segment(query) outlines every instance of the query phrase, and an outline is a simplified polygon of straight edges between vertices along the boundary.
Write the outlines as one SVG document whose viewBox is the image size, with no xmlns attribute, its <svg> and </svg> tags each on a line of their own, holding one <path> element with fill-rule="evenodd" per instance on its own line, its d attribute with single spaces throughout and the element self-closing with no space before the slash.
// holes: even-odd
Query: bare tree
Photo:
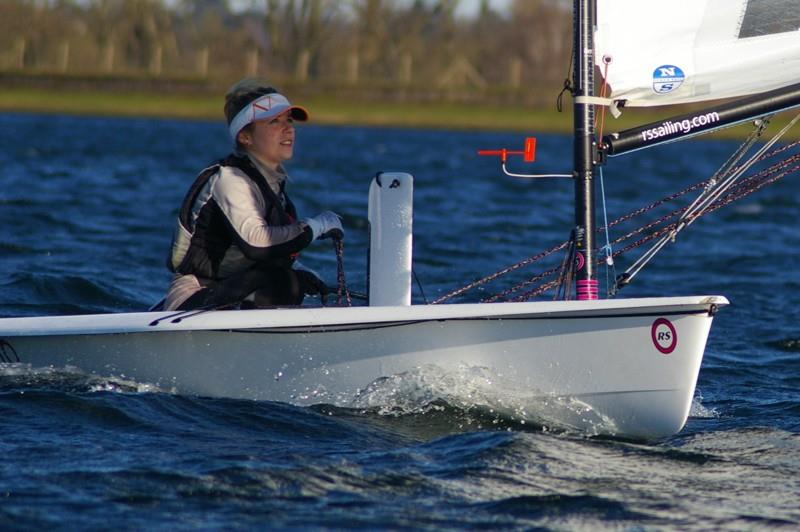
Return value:
<svg viewBox="0 0 800 532">
<path fill-rule="evenodd" d="M 512 39 L 517 44 L 530 78 L 549 81 L 557 81 L 565 76 L 569 62 L 571 47 L 571 18 L 568 4 L 562 0 L 515 0 L 512 5 L 511 32 Z"/>
<path fill-rule="evenodd" d="M 67 63 L 101 71 L 155 72 L 154 66 L 163 67 L 163 75 L 199 71 L 209 80 L 226 81 L 250 71 L 249 64 L 273 79 L 284 80 L 302 71 L 302 79 L 340 86 L 347 79 L 354 90 L 382 89 L 374 94 L 390 94 L 392 90 L 431 90 L 434 98 L 438 80 L 446 79 L 448 87 L 465 83 L 470 90 L 515 89 L 542 82 L 550 86 L 564 78 L 569 61 L 571 22 L 569 0 L 514 0 L 508 12 L 497 13 L 488 0 L 480 0 L 478 16 L 468 19 L 455 17 L 460 0 L 413 0 L 400 3 L 392 0 L 253 0 L 233 9 L 227 0 L 7 0 L 0 0 L 0 68 L 50 68 Z"/>
</svg>

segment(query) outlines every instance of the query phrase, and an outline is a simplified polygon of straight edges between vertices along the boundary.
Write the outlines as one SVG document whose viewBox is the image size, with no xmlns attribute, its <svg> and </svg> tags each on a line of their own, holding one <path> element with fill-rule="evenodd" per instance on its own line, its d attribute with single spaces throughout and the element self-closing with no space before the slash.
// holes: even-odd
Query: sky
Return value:
<svg viewBox="0 0 800 532">
<path fill-rule="evenodd" d="M 458 16 L 469 17 L 475 16 L 478 12 L 480 7 L 480 0 L 460 0 L 456 11 Z M 492 9 L 501 13 L 507 12 L 512 0 L 489 0 L 489 4 Z M 252 5 L 252 0 L 231 0 L 230 4 L 234 9 L 241 8 L 246 8 Z M 411 0 L 393 0 L 397 2 L 407 2 Z"/>
<path fill-rule="evenodd" d="M 460 16 L 473 16 L 478 13 L 480 5 L 480 0 L 461 0 L 457 11 Z M 495 11 L 502 13 L 508 10 L 511 0 L 489 0 L 490 7 Z"/>
</svg>

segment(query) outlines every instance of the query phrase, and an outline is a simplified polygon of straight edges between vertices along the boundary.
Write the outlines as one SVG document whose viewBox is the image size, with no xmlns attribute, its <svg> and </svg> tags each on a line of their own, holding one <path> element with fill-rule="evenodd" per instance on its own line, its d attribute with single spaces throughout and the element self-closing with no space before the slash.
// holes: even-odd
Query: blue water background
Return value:
<svg viewBox="0 0 800 532">
<path fill-rule="evenodd" d="M 141 383 L 84 374 L 78 369 L 0 367 L 0 528 L 31 529 L 282 529 L 335 528 L 404 529 L 759 529 L 800 527 L 800 333 L 798 329 L 800 232 L 796 231 L 800 186 L 795 174 L 694 224 L 623 292 L 624 296 L 722 294 L 732 301 L 714 321 L 689 422 L 680 435 L 654 443 L 590 437 L 535 423 L 499 417 L 423 393 L 382 409 L 357 410 L 182 396 Z M 162 297 L 169 280 L 165 260 L 178 205 L 197 172 L 229 148 L 224 126 L 216 122 L 0 114 L 0 317 L 144 310 Z M 346 230 L 345 263 L 350 288 L 364 291 L 368 229 L 366 219 L 368 182 L 377 171 L 406 171 L 415 175 L 415 270 L 425 294 L 415 286 L 414 301 L 430 300 L 567 239 L 573 221 L 571 180 L 518 180 L 501 175 L 498 161 L 477 157 L 475 149 L 522 146 L 520 134 L 311 126 L 300 129 L 295 159 L 290 164 L 290 193 L 303 216 L 331 208 L 342 215 Z M 613 159 L 603 172 L 610 220 L 711 175 L 738 143 L 700 139 Z M 535 173 L 570 171 L 571 139 L 561 135 L 539 135 Z M 329 244 L 315 244 L 302 258 L 333 284 L 336 260 Z M 523 269 L 464 298 L 474 301 L 536 273 Z M 631 260 L 618 258 L 617 273 Z M 514 171 L 530 170 L 514 162 Z"/>
</svg>

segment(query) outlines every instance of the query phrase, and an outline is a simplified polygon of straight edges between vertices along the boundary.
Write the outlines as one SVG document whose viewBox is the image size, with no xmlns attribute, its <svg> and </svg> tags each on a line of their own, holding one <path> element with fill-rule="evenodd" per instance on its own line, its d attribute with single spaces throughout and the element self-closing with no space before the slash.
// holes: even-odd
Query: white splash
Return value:
<svg viewBox="0 0 800 532">
<path fill-rule="evenodd" d="M 589 434 L 614 433 L 616 429 L 613 421 L 584 402 L 574 397 L 558 397 L 527 388 L 523 388 L 487 367 L 461 365 L 457 370 L 445 370 L 435 365 L 424 365 L 410 371 L 378 379 L 362 390 L 347 405 L 352 408 L 371 409 L 383 415 L 422 414 L 441 407 L 440 402 L 444 401 L 450 406 L 468 411 L 478 409 L 486 414 L 498 416 L 521 425 L 531 424 L 545 428 L 576 429 Z"/>
<path fill-rule="evenodd" d="M 719 413 L 716 409 L 707 407 L 702 404 L 703 395 L 697 389 L 693 398 L 690 408 L 689 416 L 696 418 L 714 419 L 720 417 Z"/>
</svg>

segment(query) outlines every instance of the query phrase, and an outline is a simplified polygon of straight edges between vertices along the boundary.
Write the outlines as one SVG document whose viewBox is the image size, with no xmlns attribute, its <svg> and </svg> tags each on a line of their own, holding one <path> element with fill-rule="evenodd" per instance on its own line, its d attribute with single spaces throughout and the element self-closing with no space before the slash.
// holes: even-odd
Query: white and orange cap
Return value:
<svg viewBox="0 0 800 532">
<path fill-rule="evenodd" d="M 307 110 L 300 106 L 293 106 L 286 97 L 278 93 L 271 93 L 262 96 L 249 103 L 240 111 L 236 115 L 229 124 L 229 132 L 232 140 L 235 144 L 239 132 L 250 123 L 262 120 L 270 119 L 290 110 L 292 118 L 298 121 L 307 121 L 309 116 Z"/>
</svg>

